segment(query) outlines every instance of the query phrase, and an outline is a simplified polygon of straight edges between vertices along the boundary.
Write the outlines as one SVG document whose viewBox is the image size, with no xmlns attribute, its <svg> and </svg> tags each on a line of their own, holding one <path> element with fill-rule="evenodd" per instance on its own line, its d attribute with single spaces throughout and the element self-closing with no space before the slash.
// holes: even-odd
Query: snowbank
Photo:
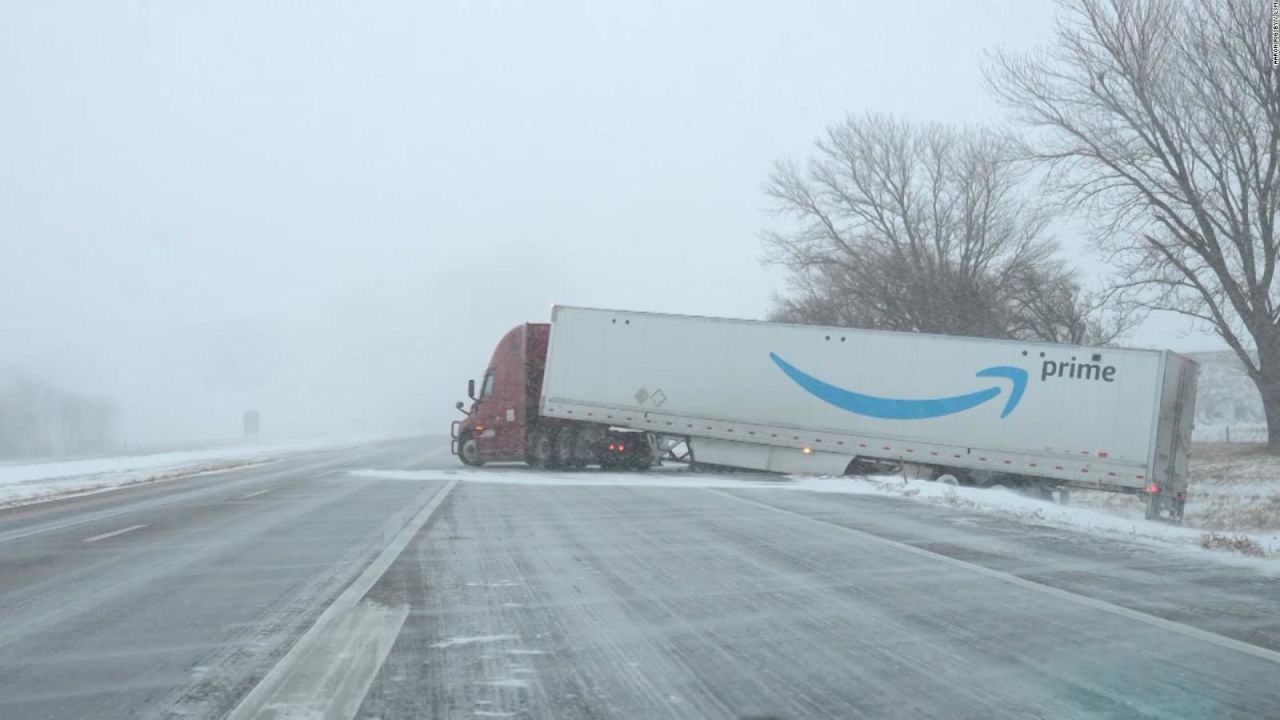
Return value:
<svg viewBox="0 0 1280 720">
<path fill-rule="evenodd" d="M 345 439 L 264 445 L 240 445 L 195 451 L 174 452 L 24 464 L 0 464 L 0 508 L 75 495 L 104 491 L 128 485 L 171 479 L 269 462 L 291 454 L 348 446 L 370 441 Z"/>
<path fill-rule="evenodd" d="M 1030 497 L 1009 489 L 987 489 L 949 486 L 922 480 L 903 481 L 901 477 L 885 477 L 821 479 L 821 482 L 847 483 L 849 488 L 838 491 L 897 496 L 956 507 L 994 513 L 1028 522 L 1096 532 L 1101 532 L 1198 548 L 1205 533 L 1204 529 L 1185 525 L 1178 526 L 1144 520 L 1141 501 L 1129 496 L 1106 495 L 1111 498 L 1121 498 L 1133 505 L 1130 512 L 1120 513 L 1094 507 L 1082 507 L 1075 502 L 1081 493 L 1074 490 L 1071 496 L 1073 504 L 1064 506 L 1052 501 Z M 1280 532 L 1254 530 L 1235 533 L 1257 543 L 1268 556 L 1280 559 Z M 801 486 L 814 487 L 815 480 L 801 482 Z"/>
<path fill-rule="evenodd" d="M 811 492 L 887 496 L 997 514 L 1023 522 L 1119 536 L 1180 547 L 1196 553 L 1207 553 L 1228 562 L 1255 563 L 1259 561 L 1200 548 L 1204 529 L 1145 521 L 1140 504 L 1133 515 L 1073 504 L 1065 506 L 1005 489 L 986 489 L 951 486 L 925 480 L 904 480 L 901 476 L 837 477 L 699 473 L 670 468 L 648 473 L 574 472 L 539 472 L 515 466 L 445 471 L 398 471 L 366 470 L 352 471 L 353 475 L 406 480 L 437 480 L 443 477 L 458 477 L 465 482 L 578 487 L 624 486 L 688 489 L 755 489 L 786 492 Z M 1239 532 L 1258 544 L 1270 559 L 1263 561 L 1269 564 L 1280 558 L 1280 531 Z"/>
</svg>

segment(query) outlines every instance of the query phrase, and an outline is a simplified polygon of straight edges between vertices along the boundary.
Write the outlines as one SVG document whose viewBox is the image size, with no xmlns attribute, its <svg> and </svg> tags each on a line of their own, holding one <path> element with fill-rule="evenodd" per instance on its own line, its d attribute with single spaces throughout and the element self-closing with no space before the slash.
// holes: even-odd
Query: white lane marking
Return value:
<svg viewBox="0 0 1280 720">
<path fill-rule="evenodd" d="M 806 519 L 845 531 L 866 540 L 971 571 L 1000 581 L 1149 625 L 1275 663 L 1280 664 L 1280 652 L 1272 650 L 1091 597 L 1033 581 L 1011 574 L 900 542 L 793 511 L 735 495 L 721 490 L 710 490 L 717 494 L 759 507 Z"/>
<path fill-rule="evenodd" d="M 225 720 L 241 720 L 286 716 L 289 704 L 303 697 L 312 711 L 321 703 L 328 705 L 315 716 L 328 718 L 353 717 L 397 634 L 409 609 L 390 610 L 358 605 L 361 599 L 383 575 L 458 483 L 451 479 L 413 518 L 375 559 L 319 617 L 257 685 L 246 695 Z M 361 626 L 380 625 L 383 631 L 374 633 L 377 650 L 367 655 L 373 659 L 357 668 L 346 668 L 347 659 L 341 652 L 332 652 L 332 648 L 350 644 L 368 631 Z M 333 686 L 325 684 L 336 673 L 347 673 L 343 682 L 350 692 L 335 694 Z"/>
<path fill-rule="evenodd" d="M 512 677 L 514 678 L 504 678 L 492 681 L 482 682 L 483 685 L 502 688 L 513 688 L 522 689 L 529 688 L 530 684 L 528 680 Z"/>
<path fill-rule="evenodd" d="M 409 613 L 407 604 L 396 608 L 386 608 L 365 601 L 341 615 L 308 650 L 307 654 L 272 695 L 267 705 L 254 713 L 257 718 L 277 718 L 281 720 L 299 720 L 303 718 L 334 720 L 355 717 L 373 681 L 395 642 Z"/>
<path fill-rule="evenodd" d="M 467 636 L 450 638 L 443 641 L 432 644 L 431 647 L 436 648 L 448 648 L 476 644 L 497 642 L 520 639 L 518 636 L 509 634 L 499 634 L 497 635 Z"/>
<path fill-rule="evenodd" d="M 262 495 L 266 493 L 271 492 L 271 489 L 264 489 L 262 490 L 256 491 L 242 496 L 238 499 L 247 499 Z"/>
<path fill-rule="evenodd" d="M 147 524 L 139 524 L 84 539 L 82 542 L 90 543 L 95 542 L 147 527 Z"/>
</svg>

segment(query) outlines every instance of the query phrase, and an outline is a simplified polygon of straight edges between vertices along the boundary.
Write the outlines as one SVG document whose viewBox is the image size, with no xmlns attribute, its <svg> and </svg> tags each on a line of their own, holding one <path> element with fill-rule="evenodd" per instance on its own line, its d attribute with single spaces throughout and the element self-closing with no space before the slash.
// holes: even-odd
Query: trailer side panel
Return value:
<svg viewBox="0 0 1280 720">
<path fill-rule="evenodd" d="M 1093 487 L 1140 489 L 1149 481 L 1152 438 L 1157 420 L 1152 399 L 1161 395 L 1161 352 L 1097 348 L 560 307 L 553 311 L 552 340 L 541 399 L 541 411 L 548 416 L 604 421 L 659 432 L 878 457 L 887 457 L 1053 478 Z"/>
</svg>

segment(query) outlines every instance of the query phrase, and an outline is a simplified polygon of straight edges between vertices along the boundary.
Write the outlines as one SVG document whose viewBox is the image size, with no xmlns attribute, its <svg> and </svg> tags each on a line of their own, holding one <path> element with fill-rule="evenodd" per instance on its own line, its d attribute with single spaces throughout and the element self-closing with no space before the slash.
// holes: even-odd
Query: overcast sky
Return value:
<svg viewBox="0 0 1280 720">
<path fill-rule="evenodd" d="M 105 3 L 8 3 L 0 33 L 0 373 L 22 373 L 116 400 L 132 440 L 235 437 L 241 409 L 261 408 L 265 431 L 283 434 L 444 430 L 467 378 L 479 375 L 498 337 L 517 322 L 546 319 L 552 303 L 744 317 L 761 317 L 782 281 L 779 269 L 761 266 L 758 231 L 767 219 L 760 186 L 777 158 L 803 156 L 822 129 L 850 112 L 883 111 L 922 121 L 999 122 L 1001 115 L 980 82 L 984 51 L 1000 45 L 1023 49 L 1049 39 L 1050 2 L 649 2 Z M 1143 328 L 1130 342 L 1190 349 L 1216 346 L 1209 339 L 1180 337 L 1168 321 Z"/>
</svg>

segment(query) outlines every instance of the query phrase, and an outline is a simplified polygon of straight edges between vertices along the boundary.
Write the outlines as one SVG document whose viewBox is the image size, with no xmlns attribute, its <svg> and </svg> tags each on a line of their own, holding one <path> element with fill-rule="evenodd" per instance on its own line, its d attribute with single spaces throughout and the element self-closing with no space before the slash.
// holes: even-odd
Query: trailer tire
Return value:
<svg viewBox="0 0 1280 720">
<path fill-rule="evenodd" d="M 959 479 L 954 475 L 950 473 L 944 473 L 939 475 L 935 479 L 935 481 L 941 484 L 955 486 L 960 485 Z"/>
<path fill-rule="evenodd" d="M 575 458 L 579 468 L 591 465 L 601 465 L 604 458 L 603 449 L 607 441 L 607 427 L 593 424 L 581 424 L 576 427 L 574 449 Z"/>
<path fill-rule="evenodd" d="M 552 429 L 541 427 L 535 430 L 529 449 L 529 464 L 536 469 L 545 470 L 555 469 L 555 434 Z"/>
<path fill-rule="evenodd" d="M 566 426 L 556 433 L 554 451 L 554 463 L 558 468 L 573 470 L 581 469 L 585 464 L 579 454 L 578 449 L 578 430 L 571 426 Z"/>
<path fill-rule="evenodd" d="M 645 472 L 652 468 L 654 464 L 652 457 L 637 456 L 627 465 L 628 469 L 640 472 Z"/>
<path fill-rule="evenodd" d="M 480 457 L 478 446 L 472 434 L 467 434 L 459 438 L 458 452 L 458 456 L 461 462 L 465 465 L 475 467 L 482 466 L 485 462 Z"/>
</svg>

